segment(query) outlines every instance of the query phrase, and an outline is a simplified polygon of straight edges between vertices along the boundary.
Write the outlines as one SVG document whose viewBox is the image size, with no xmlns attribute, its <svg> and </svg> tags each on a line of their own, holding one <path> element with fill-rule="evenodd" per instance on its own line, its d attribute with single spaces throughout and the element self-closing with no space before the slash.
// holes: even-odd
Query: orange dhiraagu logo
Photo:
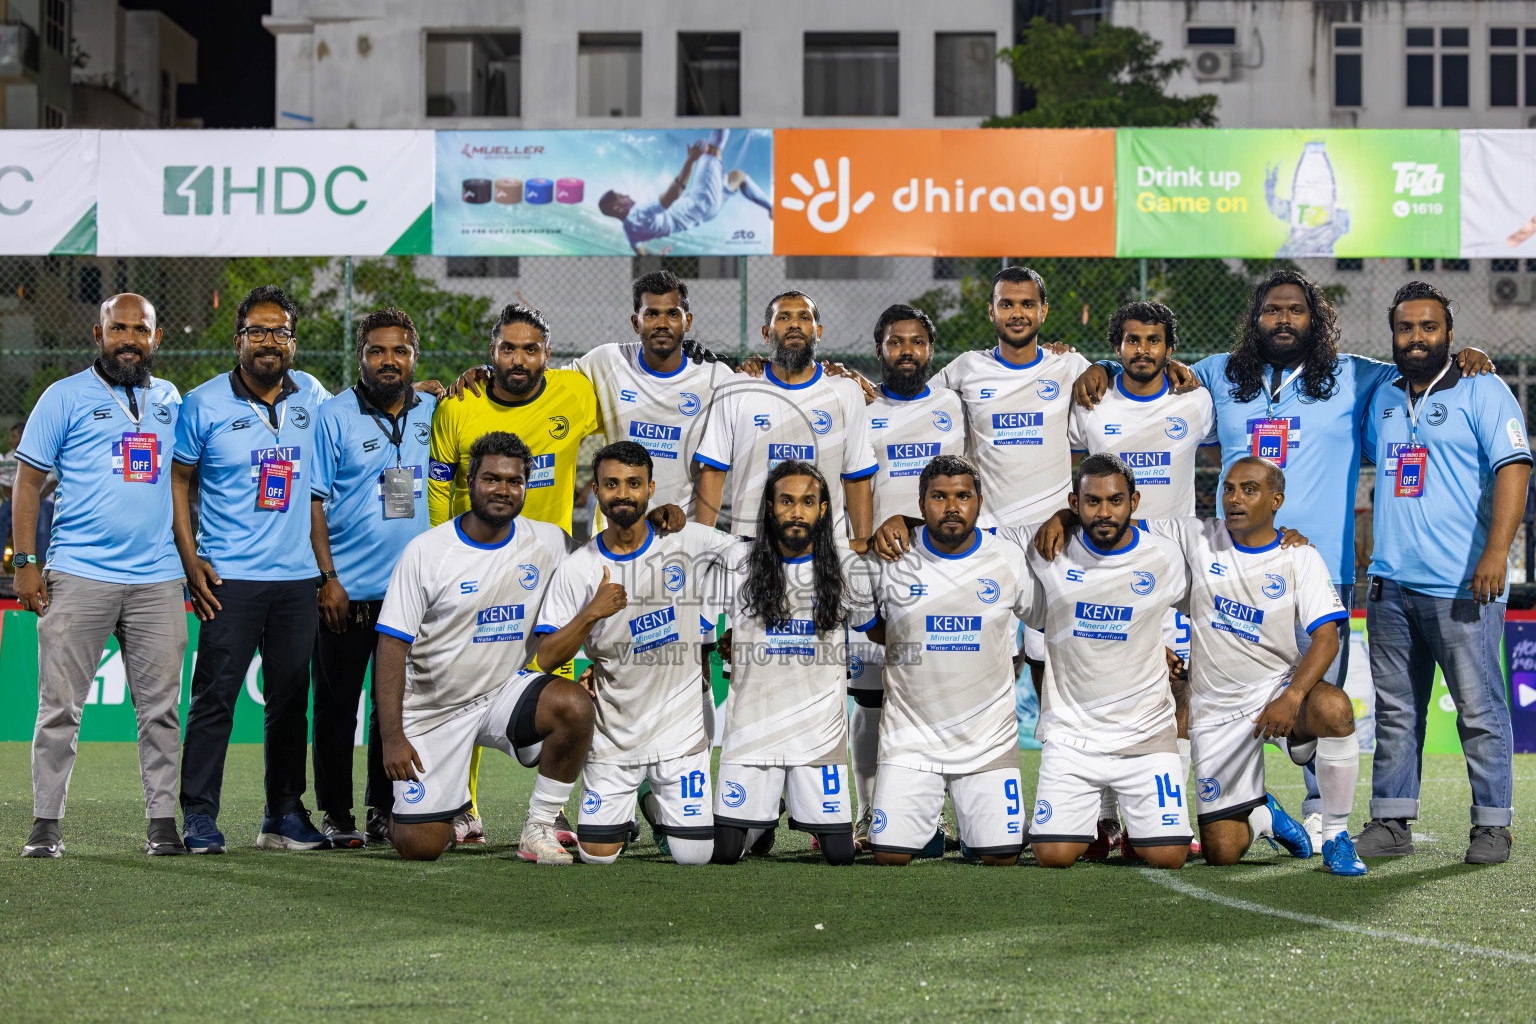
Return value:
<svg viewBox="0 0 1536 1024">
<path fill-rule="evenodd" d="M 1113 130 L 968 129 L 964 130 L 776 130 L 774 148 L 776 198 L 774 250 L 781 254 L 831 254 L 985 256 L 1114 256 L 1115 247 Z"/>
</svg>

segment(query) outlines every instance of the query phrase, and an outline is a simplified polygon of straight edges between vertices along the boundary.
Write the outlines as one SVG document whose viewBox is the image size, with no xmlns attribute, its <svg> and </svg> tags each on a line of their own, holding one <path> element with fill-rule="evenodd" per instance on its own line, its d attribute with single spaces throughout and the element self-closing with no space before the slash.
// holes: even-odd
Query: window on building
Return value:
<svg viewBox="0 0 1536 1024">
<path fill-rule="evenodd" d="M 995 33 L 937 33 L 935 37 L 935 75 L 934 116 L 990 117 L 996 112 L 997 47 Z"/>
<path fill-rule="evenodd" d="M 433 33 L 427 36 L 426 57 L 426 113 L 428 117 L 521 117 L 521 36 L 515 33 L 450 34 Z"/>
<path fill-rule="evenodd" d="M 1335 261 L 1335 267 L 1336 271 L 1345 272 L 1355 272 L 1362 271 L 1364 262 L 1362 258 L 1340 258 Z"/>
<path fill-rule="evenodd" d="M 1405 91 L 1406 105 L 1410 107 L 1434 107 L 1434 28 L 1407 28 L 1406 33 L 1407 46 Z"/>
<path fill-rule="evenodd" d="M 45 18 L 44 31 L 44 39 L 48 48 L 59 53 L 65 53 L 68 40 L 68 0 L 46 0 L 44 14 Z"/>
<path fill-rule="evenodd" d="M 1528 273 L 1536 273 L 1536 259 L 1530 258 L 1525 259 L 1525 271 Z"/>
<path fill-rule="evenodd" d="M 1440 260 L 1440 270 L 1450 272 L 1466 272 L 1470 271 L 1470 260 L 1459 258 L 1445 258 Z"/>
<path fill-rule="evenodd" d="M 739 116 L 741 112 L 740 91 L 740 33 L 678 33 L 677 91 L 677 116 Z"/>
<path fill-rule="evenodd" d="M 578 42 L 578 70 L 577 113 L 589 117 L 638 117 L 641 113 L 641 33 L 581 33 Z"/>
<path fill-rule="evenodd" d="M 44 104 L 44 127 L 50 129 L 61 129 L 67 127 L 67 115 L 64 110 L 50 104 Z"/>
<path fill-rule="evenodd" d="M 520 257 L 510 256 L 473 256 L 469 257 L 446 257 L 447 278 L 516 278 L 520 276 Z"/>
<path fill-rule="evenodd" d="M 1469 54 L 1465 52 L 1469 44 L 1469 30 L 1465 28 L 1441 28 L 1440 33 L 1441 52 L 1440 58 L 1441 92 L 1439 104 L 1443 107 L 1467 107 L 1469 103 Z"/>
<path fill-rule="evenodd" d="M 899 36 L 896 32 L 880 33 L 807 32 L 804 36 L 803 105 L 805 116 L 895 116 L 899 114 Z"/>
<path fill-rule="evenodd" d="M 1469 103 L 1469 30 L 1465 28 L 1441 28 L 1437 31 L 1432 28 L 1407 28 L 1406 33 L 1406 105 L 1412 107 L 1436 107 L 1436 84 L 1437 70 L 1439 80 L 1438 105 L 1447 108 L 1467 107 Z"/>
<path fill-rule="evenodd" d="M 1227 26 L 1186 26 L 1186 46 L 1191 47 L 1222 46 L 1235 46 L 1237 31 L 1235 27 Z"/>
<path fill-rule="evenodd" d="M 790 256 L 785 258 L 785 278 L 793 280 L 890 280 L 893 275 L 893 264 L 889 257 L 849 256 Z"/>
<path fill-rule="evenodd" d="M 1361 106 L 1363 102 L 1362 70 L 1363 66 L 1362 41 L 1362 28 L 1358 26 L 1334 26 L 1334 106 L 1344 108 Z"/>
<path fill-rule="evenodd" d="M 1524 47 L 1520 46 L 1522 33 L 1518 28 L 1496 28 L 1489 29 L 1489 107 L 1515 107 L 1521 104 L 1522 91 L 1520 81 L 1522 66 L 1524 73 L 1523 103 L 1527 106 L 1536 108 L 1536 29 L 1526 28 L 1523 33 Z"/>
<path fill-rule="evenodd" d="M 733 280 L 739 277 L 739 256 L 634 256 L 632 260 L 632 278 L 638 278 L 653 271 L 666 270 L 685 280 Z"/>
<path fill-rule="evenodd" d="M 1490 271 L 1493 273 L 1515 273 L 1519 271 L 1520 265 L 1519 259 L 1494 259 L 1490 261 Z"/>
<path fill-rule="evenodd" d="M 1405 269 L 1409 272 L 1431 272 L 1435 270 L 1436 262 L 1435 258 L 1407 258 L 1405 261 Z"/>
</svg>

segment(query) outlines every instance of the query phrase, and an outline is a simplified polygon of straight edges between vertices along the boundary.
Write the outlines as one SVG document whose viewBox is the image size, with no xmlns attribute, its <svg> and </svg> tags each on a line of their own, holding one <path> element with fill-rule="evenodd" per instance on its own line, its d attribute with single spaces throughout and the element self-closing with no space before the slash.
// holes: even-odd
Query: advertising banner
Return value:
<svg viewBox="0 0 1536 1024">
<path fill-rule="evenodd" d="M 437 133 L 433 249 L 438 255 L 710 255 L 767 254 L 773 251 L 773 131 L 762 129 L 701 130 L 475 131 Z"/>
<path fill-rule="evenodd" d="M 1509 699 L 1514 735 L 1514 752 L 1519 753 L 1536 753 L 1536 621 L 1506 619 L 1505 631 L 1506 670 L 1509 684 Z"/>
<path fill-rule="evenodd" d="M 1468 258 L 1536 258 L 1536 132 L 1513 130 L 1469 130 L 1460 132 L 1461 184 L 1461 256 Z"/>
<path fill-rule="evenodd" d="M 784 254 L 951 256 L 1112 256 L 1115 248 L 1114 130 L 972 130 L 782 130 L 775 132 L 775 178 L 779 183 L 773 251 Z"/>
<path fill-rule="evenodd" d="M 306 256 L 416 254 L 431 251 L 432 131 L 234 131 L 176 130 L 172 131 L 102 131 L 101 144 L 113 163 L 99 184 L 98 254 L 152 256 Z"/>
<path fill-rule="evenodd" d="M 1117 132 L 1118 254 L 1123 257 L 1454 257 L 1459 255 L 1459 151 L 1455 131 L 1125 129 Z"/>
<path fill-rule="evenodd" d="M 89 254 L 95 252 L 99 132 L 92 130 L 11 130 L 0 132 L 0 255 Z"/>
</svg>

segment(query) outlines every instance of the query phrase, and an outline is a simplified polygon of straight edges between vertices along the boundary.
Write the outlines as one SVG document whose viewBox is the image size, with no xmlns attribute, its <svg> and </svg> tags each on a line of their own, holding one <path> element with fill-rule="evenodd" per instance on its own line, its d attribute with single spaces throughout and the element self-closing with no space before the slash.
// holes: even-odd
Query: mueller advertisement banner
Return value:
<svg viewBox="0 0 1536 1024">
<path fill-rule="evenodd" d="M 1461 256 L 1468 258 L 1536 258 L 1536 132 L 1512 130 L 1460 131 L 1461 202 L 1460 206 Z"/>
<path fill-rule="evenodd" d="M 437 132 L 433 251 L 441 255 L 765 255 L 773 251 L 773 132 L 765 129 L 522 131 Z"/>
<path fill-rule="evenodd" d="M 1455 131 L 1125 129 L 1117 132 L 1118 254 L 1123 257 L 1454 257 L 1459 255 L 1459 151 Z"/>
<path fill-rule="evenodd" d="M 92 130 L 0 130 L 0 255 L 89 254 L 95 252 L 99 132 Z"/>
<path fill-rule="evenodd" d="M 774 135 L 777 192 L 774 252 L 787 254 L 947 256 L 1113 256 L 1115 249 L 1114 130 L 779 130 Z"/>
<path fill-rule="evenodd" d="M 431 131 L 172 131 L 102 131 L 101 146 L 111 157 L 111 171 L 100 178 L 98 212 L 98 254 L 131 256 L 310 256 L 412 254 L 430 252 L 433 155 Z"/>
</svg>

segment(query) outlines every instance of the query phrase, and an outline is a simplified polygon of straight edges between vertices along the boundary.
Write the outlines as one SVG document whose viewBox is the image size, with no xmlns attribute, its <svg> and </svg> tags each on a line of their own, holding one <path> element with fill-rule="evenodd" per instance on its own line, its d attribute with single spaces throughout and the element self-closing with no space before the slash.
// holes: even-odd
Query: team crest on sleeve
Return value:
<svg viewBox="0 0 1536 1024">
<path fill-rule="evenodd" d="M 425 797 L 426 789 L 425 784 L 417 780 L 411 780 L 406 782 L 403 797 L 406 803 L 414 804 L 418 803 Z"/>
<path fill-rule="evenodd" d="M 1052 813 L 1052 808 L 1049 802 L 1043 799 L 1038 799 L 1036 805 L 1033 817 L 1034 824 L 1043 824 L 1050 820 Z"/>
<path fill-rule="evenodd" d="M 1286 581 L 1282 576 L 1275 574 L 1266 574 L 1266 582 L 1262 589 L 1263 594 L 1268 598 L 1277 599 L 1283 596 L 1286 592 Z"/>
<path fill-rule="evenodd" d="M 310 415 L 307 409 L 302 406 L 294 406 L 292 409 L 292 421 L 295 427 L 302 429 L 308 426 L 310 422 Z"/>
<path fill-rule="evenodd" d="M 152 414 L 157 421 L 163 424 L 170 424 L 172 417 L 169 407 L 163 404 L 156 403 L 152 407 Z"/>
<path fill-rule="evenodd" d="M 1512 417 L 1506 423 L 1506 431 L 1512 447 L 1521 450 L 1529 450 L 1524 430 L 1518 418 Z"/>
<path fill-rule="evenodd" d="M 976 597 L 984 603 L 989 605 L 996 602 L 1000 594 L 1000 588 L 995 580 L 984 578 L 977 579 L 979 586 Z"/>
<path fill-rule="evenodd" d="M 1148 594 L 1155 588 L 1156 580 L 1152 573 L 1138 570 L 1134 575 L 1134 580 L 1130 587 L 1136 594 L 1144 596 Z"/>
<path fill-rule="evenodd" d="M 599 794 L 592 790 L 584 788 L 581 806 L 581 812 L 589 816 L 597 813 L 602 804 L 602 798 Z"/>
<path fill-rule="evenodd" d="M 1188 432 L 1188 424 L 1183 418 L 1175 416 L 1166 417 L 1165 435 L 1170 439 L 1179 440 L 1186 436 Z"/>
<path fill-rule="evenodd" d="M 454 475 L 454 467 L 450 464 L 429 459 L 429 469 L 428 474 L 430 479 L 439 482 L 451 482 Z"/>
<path fill-rule="evenodd" d="M 418 443 L 427 444 L 430 438 L 430 423 L 425 421 L 414 424 L 415 436 Z"/>
<path fill-rule="evenodd" d="M 733 781 L 727 781 L 723 786 L 722 801 L 727 807 L 736 808 L 742 806 L 748 796 L 745 787 Z"/>
<path fill-rule="evenodd" d="M 827 434 L 832 427 L 833 419 L 827 411 L 813 408 L 810 412 L 812 429 L 819 435 Z"/>
<path fill-rule="evenodd" d="M 952 420 L 948 413 L 938 410 L 933 413 L 932 422 L 935 429 L 942 432 L 949 432 L 952 428 Z"/>
<path fill-rule="evenodd" d="M 1199 800 L 1204 803 L 1210 803 L 1216 800 L 1221 794 L 1221 786 L 1218 780 L 1211 777 L 1197 779 L 1198 788 L 1197 792 Z"/>
<path fill-rule="evenodd" d="M 663 567 L 663 574 L 664 586 L 668 591 L 673 592 L 681 590 L 686 582 L 686 573 L 684 567 L 679 564 L 670 564 Z"/>
<path fill-rule="evenodd" d="M 702 402 L 696 394 L 685 392 L 679 394 L 678 411 L 683 415 L 691 417 L 697 414 L 702 409 Z"/>
<path fill-rule="evenodd" d="M 518 567 L 520 585 L 526 590 L 533 590 L 537 585 L 540 578 L 540 570 L 536 565 L 529 563 L 522 563 Z"/>
</svg>

